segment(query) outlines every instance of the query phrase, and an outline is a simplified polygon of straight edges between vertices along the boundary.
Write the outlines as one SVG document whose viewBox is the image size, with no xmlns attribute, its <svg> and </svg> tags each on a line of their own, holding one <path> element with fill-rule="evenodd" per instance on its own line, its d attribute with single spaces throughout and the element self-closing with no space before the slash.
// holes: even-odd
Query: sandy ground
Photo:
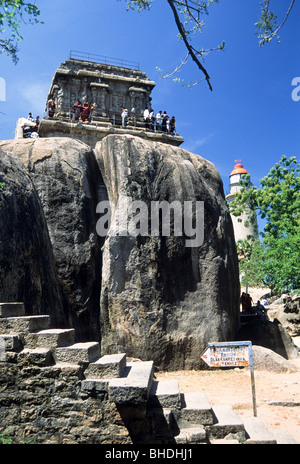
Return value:
<svg viewBox="0 0 300 464">
<path fill-rule="evenodd" d="M 282 430 L 287 431 L 300 445 L 300 356 L 297 360 L 288 360 L 297 367 L 298 371 L 294 373 L 276 373 L 265 370 L 254 370 L 257 411 L 257 415 L 270 431 Z M 163 373 L 156 373 L 156 380 L 178 379 L 181 393 L 203 391 L 212 405 L 231 405 L 241 418 L 253 416 L 252 392 L 249 366 L 244 368 L 220 369 L 212 369 L 205 371 L 183 371 Z M 261 289 L 248 289 L 255 302 L 261 295 Z M 299 345 L 299 339 L 296 344 Z"/>
</svg>

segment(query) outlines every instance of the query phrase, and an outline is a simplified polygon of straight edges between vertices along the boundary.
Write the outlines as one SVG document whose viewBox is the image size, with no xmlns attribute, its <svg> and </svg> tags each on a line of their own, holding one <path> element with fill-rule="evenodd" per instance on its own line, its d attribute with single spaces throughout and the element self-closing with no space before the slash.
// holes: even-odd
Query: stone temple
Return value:
<svg viewBox="0 0 300 464">
<path fill-rule="evenodd" d="M 123 135 L 125 131 L 130 134 L 154 141 L 164 142 L 177 147 L 185 140 L 176 133 L 172 134 L 145 127 L 143 115 L 145 108 L 151 109 L 151 93 L 156 84 L 147 77 L 145 73 L 139 70 L 137 64 L 130 63 L 128 67 L 109 64 L 107 59 L 102 59 L 103 63 L 92 61 L 89 54 L 86 59 L 73 58 L 72 53 L 70 58 L 60 65 L 56 71 L 47 97 L 46 110 L 46 115 L 39 124 L 39 137 L 66 137 L 77 138 L 93 148 L 98 141 L 102 140 L 108 134 Z M 80 119 L 76 122 L 73 117 L 73 106 L 78 100 L 83 104 L 88 103 L 93 107 L 88 119 L 84 122 Z M 122 127 L 122 122 L 121 118 L 122 108 L 128 108 L 128 121 L 126 127 Z M 55 110 L 53 115 L 49 110 L 49 103 L 54 102 Z M 155 113 L 161 109 L 155 108 Z"/>
</svg>

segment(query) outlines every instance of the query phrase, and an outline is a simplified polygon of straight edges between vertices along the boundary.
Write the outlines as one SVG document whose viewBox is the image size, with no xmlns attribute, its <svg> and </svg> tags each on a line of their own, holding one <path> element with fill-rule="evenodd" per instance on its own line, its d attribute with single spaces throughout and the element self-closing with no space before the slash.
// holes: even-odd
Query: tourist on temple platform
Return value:
<svg viewBox="0 0 300 464">
<path fill-rule="evenodd" d="M 49 117 L 53 117 L 55 112 L 55 104 L 53 100 L 49 100 L 48 107 L 48 115 Z"/>
<path fill-rule="evenodd" d="M 175 116 L 172 116 L 170 120 L 169 131 L 172 135 L 175 131 Z"/>
<path fill-rule="evenodd" d="M 162 111 L 160 110 L 156 115 L 156 119 L 155 130 L 161 131 L 162 129 Z"/>
<path fill-rule="evenodd" d="M 87 102 L 84 102 L 82 106 L 81 114 L 81 118 L 82 122 L 84 122 L 89 119 L 91 109 L 91 105 Z"/>
<path fill-rule="evenodd" d="M 122 127 L 124 127 L 124 129 L 127 125 L 128 117 L 128 109 L 122 107 L 122 111 L 121 115 L 122 119 Z"/>
<path fill-rule="evenodd" d="M 73 114 L 73 119 L 77 121 L 79 120 L 82 109 L 82 106 L 80 101 L 78 99 L 77 102 L 72 106 Z"/>
<path fill-rule="evenodd" d="M 35 120 L 35 125 L 32 129 L 33 132 L 37 132 L 38 130 L 39 122 L 40 124 L 39 116 L 37 116 Z"/>
<path fill-rule="evenodd" d="M 143 114 L 144 119 L 145 123 L 145 127 L 148 128 L 149 128 L 150 122 L 150 114 L 148 108 L 146 107 Z"/>
<path fill-rule="evenodd" d="M 167 132 L 167 123 L 169 119 L 169 116 L 168 116 L 166 111 L 164 111 L 162 121 L 162 130 L 163 132 Z"/>
<path fill-rule="evenodd" d="M 23 128 L 23 137 L 26 138 L 31 136 L 31 133 L 34 127 L 34 125 L 32 124 L 26 124 Z M 31 123 L 34 123 L 34 120 L 32 116 L 32 113 L 29 113 L 26 119 L 28 121 Z"/>
<path fill-rule="evenodd" d="M 151 130 L 154 130 L 155 126 L 155 122 L 156 118 L 155 117 L 154 112 L 155 111 L 151 110 L 149 115 L 150 125 Z"/>
</svg>

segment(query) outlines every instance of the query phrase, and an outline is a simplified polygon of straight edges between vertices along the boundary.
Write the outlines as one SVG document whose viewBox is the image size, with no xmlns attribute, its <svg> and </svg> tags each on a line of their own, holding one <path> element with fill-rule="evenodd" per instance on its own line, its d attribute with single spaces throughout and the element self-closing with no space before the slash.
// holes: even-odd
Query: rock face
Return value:
<svg viewBox="0 0 300 464">
<path fill-rule="evenodd" d="M 96 206 L 99 201 L 106 198 L 106 191 L 99 169 L 92 151 L 87 145 L 76 140 L 65 138 L 54 138 L 42 139 L 27 139 L 3 142 L 0 145 L 6 151 L 13 152 L 23 163 L 34 184 L 43 208 L 50 236 L 60 283 L 68 299 L 68 309 L 70 325 L 75 327 L 81 341 L 98 340 L 100 331 L 99 326 L 101 274 L 101 249 L 103 239 L 96 234 Z"/>
<path fill-rule="evenodd" d="M 253 345 L 258 345 L 269 349 L 273 351 L 286 359 L 296 359 L 298 355 L 298 350 L 288 332 L 278 321 L 274 320 L 273 322 L 260 320 L 254 320 L 241 327 L 236 336 L 236 340 L 251 340 Z"/>
<path fill-rule="evenodd" d="M 29 139 L 1 142 L 0 146 L 7 154 L 2 158 L 1 179 L 10 190 L 0 190 L 2 224 L 1 235 L 6 241 L 1 251 L 4 266 L 1 301 L 23 300 L 30 303 L 30 310 L 45 314 L 54 313 L 57 317 L 76 329 L 77 341 L 101 340 L 102 355 L 117 352 L 126 352 L 128 356 L 154 361 L 157 367 L 165 369 L 200 368 L 205 366 L 200 357 L 210 341 L 233 340 L 239 324 L 239 284 L 237 259 L 232 224 L 224 196 L 222 182 L 214 166 L 203 158 L 163 143 L 146 141 L 138 137 L 110 135 L 97 144 L 95 151 L 80 141 L 68 138 Z M 174 206 L 174 213 L 157 215 L 156 207 L 163 201 L 167 207 Z M 109 230 L 106 223 L 105 205 L 110 205 L 112 214 Z M 14 215 L 8 224 L 4 222 L 12 210 Z M 9 242 L 13 235 L 13 245 Z"/>
<path fill-rule="evenodd" d="M 111 226 L 106 237 L 103 253 L 100 326 L 103 352 L 125 351 L 130 356 L 154 360 L 157 367 L 170 369 L 195 368 L 203 366 L 200 356 L 205 351 L 208 341 L 232 340 L 238 325 L 239 309 L 239 295 L 238 270 L 232 225 L 224 197 L 222 183 L 217 171 L 213 165 L 199 156 L 193 155 L 181 149 L 158 143 L 150 143 L 138 138 L 127 136 L 119 137 L 109 136 L 96 145 L 95 151 L 112 206 Z M 194 201 L 204 202 L 204 240 L 199 246 L 188 247 L 186 241 L 192 234 L 164 236 L 161 230 L 159 236 L 149 236 L 152 224 L 149 218 L 151 203 L 164 201 L 169 202 L 178 201 L 182 207 L 185 202 Z M 141 201 L 148 206 L 148 232 L 140 225 L 145 234 L 136 236 L 130 229 L 135 216 L 129 212 L 135 201 Z M 201 229 L 200 220 L 196 229 Z"/>
<path fill-rule="evenodd" d="M 271 350 L 267 348 L 257 345 L 253 345 L 253 362 L 255 370 L 266 370 L 272 372 L 279 372 L 277 373 L 286 372 L 297 372 L 298 369 L 295 365 L 288 361 L 283 357 Z"/>
<path fill-rule="evenodd" d="M 288 332 L 291 337 L 300 336 L 300 296 L 295 296 L 291 301 L 287 303 L 277 311 L 275 317 L 285 328 Z"/>
<path fill-rule="evenodd" d="M 18 158 L 8 153 L 4 153 L 0 147 L 0 180 L 1 184 L 0 195 L 0 300 L 9 302 L 18 301 L 24 302 L 27 314 L 49 314 L 53 319 L 53 323 L 63 325 L 67 324 L 68 317 L 65 311 L 65 300 L 58 281 L 52 248 L 42 206 L 35 188 L 30 178 Z"/>
</svg>

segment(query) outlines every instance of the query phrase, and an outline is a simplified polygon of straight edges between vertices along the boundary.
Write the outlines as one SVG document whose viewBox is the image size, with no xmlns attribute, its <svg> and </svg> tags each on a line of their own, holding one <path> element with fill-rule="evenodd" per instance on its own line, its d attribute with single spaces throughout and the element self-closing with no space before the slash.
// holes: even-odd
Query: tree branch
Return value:
<svg viewBox="0 0 300 464">
<path fill-rule="evenodd" d="M 210 77 L 208 73 L 201 63 L 200 62 L 195 53 L 193 48 L 190 44 L 187 38 L 185 30 L 182 23 L 181 22 L 176 8 L 174 4 L 174 0 L 167 0 L 170 7 L 171 7 L 177 27 L 182 38 L 189 53 L 191 57 L 198 67 L 203 73 L 211 91 L 213 90 L 210 81 Z"/>
<path fill-rule="evenodd" d="M 280 26 L 273 32 L 267 36 L 265 38 L 265 40 L 271 39 L 270 38 L 275 36 L 284 25 L 287 20 L 290 13 L 295 2 L 295 0 L 292 0 L 288 10 L 284 19 Z M 266 14 L 267 15 L 268 8 L 270 0 L 268 0 Z"/>
</svg>

